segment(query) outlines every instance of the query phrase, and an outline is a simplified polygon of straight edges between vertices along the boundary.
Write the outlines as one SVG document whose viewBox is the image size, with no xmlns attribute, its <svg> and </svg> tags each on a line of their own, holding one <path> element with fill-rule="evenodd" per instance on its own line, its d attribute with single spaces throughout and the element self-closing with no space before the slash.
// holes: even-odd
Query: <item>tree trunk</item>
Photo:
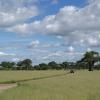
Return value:
<svg viewBox="0 0 100 100">
<path fill-rule="evenodd" d="M 89 71 L 93 71 L 94 61 L 93 61 L 89 63 Z"/>
<path fill-rule="evenodd" d="M 93 69 L 90 65 L 89 67 L 89 71 L 93 71 Z"/>
</svg>

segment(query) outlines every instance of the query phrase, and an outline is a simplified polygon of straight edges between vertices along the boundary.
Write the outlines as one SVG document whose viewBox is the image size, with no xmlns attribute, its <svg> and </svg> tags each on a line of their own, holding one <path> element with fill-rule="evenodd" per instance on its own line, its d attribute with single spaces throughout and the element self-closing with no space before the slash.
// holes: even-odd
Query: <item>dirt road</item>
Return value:
<svg viewBox="0 0 100 100">
<path fill-rule="evenodd" d="M 9 89 L 17 86 L 17 84 L 0 84 L 0 91 Z"/>
</svg>

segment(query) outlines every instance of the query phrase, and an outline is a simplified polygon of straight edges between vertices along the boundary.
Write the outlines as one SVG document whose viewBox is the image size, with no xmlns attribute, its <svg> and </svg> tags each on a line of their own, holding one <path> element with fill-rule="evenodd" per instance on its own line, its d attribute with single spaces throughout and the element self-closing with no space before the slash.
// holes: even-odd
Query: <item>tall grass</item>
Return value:
<svg viewBox="0 0 100 100">
<path fill-rule="evenodd" d="M 0 100 L 100 100 L 100 80 L 99 75 L 100 77 L 100 72 L 98 71 L 89 72 L 87 71 L 78 71 L 74 74 L 68 74 L 62 75 L 62 74 L 67 72 L 62 71 L 38 71 L 40 72 L 36 71 L 37 72 L 32 71 L 34 72 L 23 72 L 25 73 L 23 74 L 28 73 L 31 74 L 28 76 L 37 77 L 35 76 L 42 77 L 43 77 L 47 75 L 52 75 L 61 74 L 61 77 L 60 75 L 58 76 L 40 79 L 35 80 L 27 81 L 20 82 L 19 86 L 16 87 L 5 91 L 1 93 L 0 94 Z M 20 77 L 25 76 L 23 75 Z M 35 75 L 32 74 L 34 73 Z M 14 76 L 17 77 L 19 76 Z M 14 78 L 17 79 L 19 78 Z M 17 73 L 16 71 L 15 73 Z M 12 75 L 12 72 L 11 73 Z M 46 74 L 43 74 L 44 73 Z"/>
</svg>

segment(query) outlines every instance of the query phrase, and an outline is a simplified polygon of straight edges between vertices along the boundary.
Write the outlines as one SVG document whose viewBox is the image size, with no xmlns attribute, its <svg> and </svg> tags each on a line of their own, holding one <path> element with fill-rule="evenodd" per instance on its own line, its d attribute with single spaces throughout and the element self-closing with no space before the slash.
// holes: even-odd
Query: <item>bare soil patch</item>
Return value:
<svg viewBox="0 0 100 100">
<path fill-rule="evenodd" d="M 0 91 L 9 89 L 17 86 L 17 84 L 0 84 Z"/>
</svg>

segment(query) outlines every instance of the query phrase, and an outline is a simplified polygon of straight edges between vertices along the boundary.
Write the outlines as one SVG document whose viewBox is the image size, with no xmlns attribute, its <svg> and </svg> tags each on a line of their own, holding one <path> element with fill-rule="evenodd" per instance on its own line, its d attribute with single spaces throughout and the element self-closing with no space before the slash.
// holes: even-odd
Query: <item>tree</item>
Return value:
<svg viewBox="0 0 100 100">
<path fill-rule="evenodd" d="M 13 69 L 15 64 L 14 62 L 8 62 L 5 61 L 1 62 L 0 66 L 4 67 L 2 68 L 5 69 Z"/>
<path fill-rule="evenodd" d="M 17 61 L 17 70 L 23 70 L 24 69 L 23 66 L 23 61 L 19 61 L 18 63 Z"/>
<path fill-rule="evenodd" d="M 18 67 L 19 65 L 20 69 L 24 70 L 28 70 L 31 69 L 32 65 L 32 61 L 30 59 L 26 59 L 22 61 L 19 61 L 17 64 Z"/>
<path fill-rule="evenodd" d="M 50 62 L 49 61 L 48 65 L 50 69 L 59 69 L 61 66 L 54 61 Z"/>
<path fill-rule="evenodd" d="M 49 69 L 48 65 L 44 63 L 40 63 L 42 64 L 39 64 L 40 70 L 45 70 Z"/>
<path fill-rule="evenodd" d="M 87 65 L 88 66 L 87 62 L 77 62 L 76 67 L 78 69 L 87 69 Z"/>
<path fill-rule="evenodd" d="M 40 70 L 40 66 L 38 65 L 34 65 L 34 70 Z"/>
<path fill-rule="evenodd" d="M 62 65 L 64 69 L 67 69 L 69 67 L 69 63 L 67 62 L 63 62 Z"/>
<path fill-rule="evenodd" d="M 82 62 L 87 62 L 89 71 L 93 71 L 93 69 L 94 63 L 100 60 L 99 53 L 94 51 L 89 51 L 91 52 L 87 52 L 83 55 L 85 56 L 79 61 Z"/>
</svg>

